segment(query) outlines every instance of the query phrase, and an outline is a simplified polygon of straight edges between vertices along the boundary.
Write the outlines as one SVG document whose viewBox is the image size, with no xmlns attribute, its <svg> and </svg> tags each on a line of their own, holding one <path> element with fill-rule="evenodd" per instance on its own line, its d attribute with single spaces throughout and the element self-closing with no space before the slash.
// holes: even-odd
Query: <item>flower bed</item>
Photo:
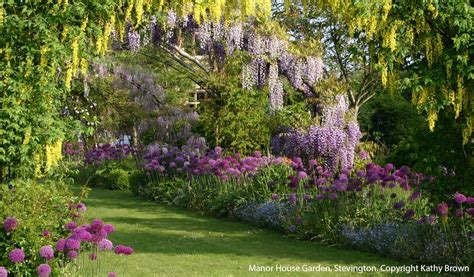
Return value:
<svg viewBox="0 0 474 277">
<path fill-rule="evenodd" d="M 144 168 L 148 181 L 135 182 L 132 186 L 137 194 L 159 201 L 179 205 L 213 215 L 237 218 L 262 227 L 267 227 L 286 231 L 289 235 L 334 244 L 342 244 L 398 258 L 427 263 L 473 264 L 471 252 L 474 239 L 473 218 L 474 214 L 474 198 L 457 193 L 449 203 L 431 203 L 422 191 L 433 184 L 433 179 L 420 173 L 413 172 L 407 167 L 396 168 L 390 164 L 382 166 L 367 162 L 358 168 L 345 168 L 335 173 L 315 160 L 304 161 L 297 157 L 293 159 L 263 157 L 258 152 L 249 157 L 241 157 L 237 154 L 224 156 L 220 148 L 211 150 L 186 148 L 182 149 L 163 146 L 152 146 L 145 157 Z"/>
<path fill-rule="evenodd" d="M 3 221 L 3 226 L 0 232 L 0 277 L 5 277 L 9 274 L 21 276 L 37 276 L 46 277 L 51 275 L 60 276 L 71 274 L 85 274 L 90 276 L 91 272 L 85 272 L 79 261 L 79 257 L 86 256 L 91 263 L 96 263 L 92 267 L 96 268 L 100 265 L 96 262 L 103 251 L 114 250 L 118 254 L 131 255 L 134 249 L 118 245 L 114 248 L 111 241 L 107 239 L 108 235 L 115 231 L 114 227 L 97 219 L 86 225 L 85 215 L 86 206 L 71 194 L 66 185 L 59 181 L 43 180 L 42 184 L 32 181 L 18 181 L 2 185 L 0 193 L 1 204 L 0 217 Z"/>
</svg>

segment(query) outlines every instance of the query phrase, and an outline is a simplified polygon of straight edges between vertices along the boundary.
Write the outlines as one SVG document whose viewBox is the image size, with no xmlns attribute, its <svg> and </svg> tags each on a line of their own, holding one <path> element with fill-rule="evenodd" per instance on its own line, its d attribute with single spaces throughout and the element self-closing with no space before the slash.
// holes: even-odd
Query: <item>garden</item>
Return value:
<svg viewBox="0 0 474 277">
<path fill-rule="evenodd" d="M 280 1 L 254 0 L 231 1 L 81 0 L 33 1 L 0 1 L 0 276 L 217 276 L 290 275 L 331 276 L 411 274 L 419 275 L 450 274 L 470 277 L 474 268 L 474 104 L 473 25 L 474 9 L 468 0 Z"/>
</svg>

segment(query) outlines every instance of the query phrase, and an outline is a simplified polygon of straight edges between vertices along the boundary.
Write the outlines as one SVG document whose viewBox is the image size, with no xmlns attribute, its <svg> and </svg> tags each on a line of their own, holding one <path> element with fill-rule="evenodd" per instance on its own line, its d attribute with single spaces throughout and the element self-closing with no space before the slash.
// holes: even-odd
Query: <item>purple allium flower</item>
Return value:
<svg viewBox="0 0 474 277">
<path fill-rule="evenodd" d="M 309 165 L 310 167 L 314 167 L 318 165 L 318 164 L 317 160 L 313 159 L 312 159 L 310 160 L 309 161 Z"/>
<path fill-rule="evenodd" d="M 385 165 L 385 170 L 388 172 L 390 172 L 392 169 L 393 171 L 394 165 L 390 163 Z"/>
<path fill-rule="evenodd" d="M 4 226 L 5 231 L 10 232 L 14 230 L 18 227 L 18 223 L 16 218 L 14 217 L 8 217 L 4 220 L 3 224 L 3 228 Z"/>
<path fill-rule="evenodd" d="M 46 237 L 50 237 L 51 235 L 50 231 L 48 230 L 44 230 L 42 233 L 43 236 Z"/>
<path fill-rule="evenodd" d="M 306 179 L 307 177 L 307 173 L 303 171 L 299 171 L 298 174 L 298 178 L 301 179 Z"/>
<path fill-rule="evenodd" d="M 466 203 L 470 204 L 474 204 L 474 197 L 467 197 L 466 202 Z"/>
<path fill-rule="evenodd" d="M 325 195 L 323 194 L 319 194 L 316 198 L 317 200 L 321 200 L 325 199 Z"/>
<path fill-rule="evenodd" d="M 89 255 L 89 259 L 92 260 L 96 260 L 97 258 L 97 254 L 96 253 L 92 253 Z"/>
<path fill-rule="evenodd" d="M 72 231 L 77 228 L 77 223 L 73 221 L 70 222 L 66 224 L 65 223 L 65 228 L 69 230 L 70 231 Z"/>
<path fill-rule="evenodd" d="M 117 277 L 116 273 L 114 272 L 109 272 L 107 276 L 108 277 Z"/>
<path fill-rule="evenodd" d="M 402 166 L 399 170 L 400 174 L 405 175 L 406 175 L 410 174 L 410 168 L 407 166 Z"/>
<path fill-rule="evenodd" d="M 310 201 L 312 199 L 311 195 L 307 194 L 305 194 L 304 193 L 303 198 L 305 201 Z"/>
<path fill-rule="evenodd" d="M 40 248 L 39 252 L 41 257 L 47 260 L 55 259 L 54 258 L 54 251 L 52 247 L 50 246 L 44 246 Z"/>
<path fill-rule="evenodd" d="M 56 250 L 62 252 L 65 250 L 66 240 L 63 238 L 61 238 L 57 241 L 56 246 Z"/>
<path fill-rule="evenodd" d="M 302 220 L 301 216 L 297 216 L 295 220 L 295 222 L 297 225 L 301 225 L 302 224 Z"/>
<path fill-rule="evenodd" d="M 105 224 L 103 227 L 103 228 L 106 232 L 108 234 L 112 233 L 116 231 L 115 227 L 111 224 Z"/>
<path fill-rule="evenodd" d="M 271 199 L 275 201 L 279 199 L 280 198 L 279 195 L 274 193 L 274 194 L 271 195 Z"/>
<path fill-rule="evenodd" d="M 11 262 L 16 263 L 20 263 L 24 261 L 25 257 L 24 251 L 21 249 L 17 248 L 13 250 L 9 253 L 9 258 Z"/>
<path fill-rule="evenodd" d="M 416 191 L 414 192 L 413 192 L 409 199 L 410 201 L 414 201 L 420 197 L 421 196 L 421 192 L 420 191 Z"/>
<path fill-rule="evenodd" d="M 122 254 L 127 255 L 131 255 L 133 252 L 133 248 L 124 246 L 123 245 L 119 245 L 115 247 L 115 254 L 119 255 Z"/>
<path fill-rule="evenodd" d="M 447 216 L 448 214 L 448 210 L 449 208 L 447 203 L 443 202 L 437 205 L 437 210 L 439 214 L 443 216 Z"/>
<path fill-rule="evenodd" d="M 462 204 L 462 203 L 466 202 L 467 198 L 466 196 L 458 192 L 457 191 L 454 195 L 454 199 L 458 204 Z"/>
<path fill-rule="evenodd" d="M 404 215 L 403 214 L 403 218 L 407 220 L 413 218 L 414 214 L 415 216 L 415 211 L 412 209 L 407 209 Z"/>
<path fill-rule="evenodd" d="M 401 200 L 393 205 L 393 208 L 398 210 L 399 209 L 403 208 L 405 205 L 404 201 L 402 200 Z"/>
<path fill-rule="evenodd" d="M 468 214 L 472 217 L 474 217 L 474 208 L 468 208 L 467 211 Z"/>
<path fill-rule="evenodd" d="M 463 216 L 463 212 L 461 208 L 457 208 L 459 209 L 456 209 L 455 214 L 456 217 L 458 218 L 462 218 Z"/>
<path fill-rule="evenodd" d="M 110 240 L 104 239 L 100 241 L 99 240 L 98 247 L 99 245 L 99 250 L 103 251 L 104 250 L 111 250 L 113 248 L 113 244 Z"/>
<path fill-rule="evenodd" d="M 6 268 L 2 266 L 0 266 L 0 277 L 6 277 L 8 276 L 8 272 Z"/>
<path fill-rule="evenodd" d="M 297 198 L 296 193 L 291 193 L 288 198 L 288 200 L 291 204 L 295 204 L 297 200 Z"/>
<path fill-rule="evenodd" d="M 364 159 L 368 158 L 368 153 L 365 151 L 361 151 L 358 153 L 359 157 L 359 158 Z"/>
<path fill-rule="evenodd" d="M 86 204 L 83 204 L 82 202 L 77 205 L 77 209 L 81 212 L 85 212 L 87 209 L 85 205 Z"/>
<path fill-rule="evenodd" d="M 78 256 L 78 253 L 74 250 L 70 250 L 72 251 L 68 251 L 67 255 L 69 259 L 73 260 L 74 259 Z"/>
<path fill-rule="evenodd" d="M 289 232 L 292 233 L 296 232 L 297 227 L 295 226 L 297 225 L 291 225 L 288 229 Z"/>
<path fill-rule="evenodd" d="M 65 245 L 68 250 L 75 250 L 80 249 L 80 243 L 81 243 L 80 241 L 75 239 L 69 238 L 68 240 L 67 238 Z"/>
<path fill-rule="evenodd" d="M 50 266 L 47 264 L 42 264 L 37 267 L 37 272 L 39 277 L 46 277 L 50 276 L 51 272 L 52 271 Z"/>
</svg>

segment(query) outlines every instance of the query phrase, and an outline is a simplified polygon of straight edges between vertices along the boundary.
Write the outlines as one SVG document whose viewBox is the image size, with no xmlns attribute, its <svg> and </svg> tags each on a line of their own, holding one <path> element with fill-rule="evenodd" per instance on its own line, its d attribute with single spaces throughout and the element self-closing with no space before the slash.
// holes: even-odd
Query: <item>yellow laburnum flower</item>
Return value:
<svg viewBox="0 0 474 277">
<path fill-rule="evenodd" d="M 41 170 L 43 166 L 43 156 L 41 152 L 42 151 L 37 150 L 33 155 L 34 167 L 34 175 L 38 177 L 39 177 L 42 175 L 42 171 Z"/>
<path fill-rule="evenodd" d="M 49 50 L 49 48 L 44 46 L 43 45 L 40 49 L 40 56 L 41 54 L 40 61 L 40 67 L 43 68 L 43 69 L 47 67 L 48 60 L 47 59 L 46 55 Z"/>
<path fill-rule="evenodd" d="M 23 145 L 25 145 L 29 144 L 31 137 L 31 128 L 27 128 L 25 132 L 23 141 Z"/>
<path fill-rule="evenodd" d="M 0 7 L 0 26 L 4 25 L 3 24 L 5 11 L 4 13 L 4 11 L 3 7 Z"/>
<path fill-rule="evenodd" d="M 428 113 L 428 119 L 429 127 L 430 131 L 434 131 L 435 124 L 438 118 L 438 113 L 434 109 L 430 109 Z"/>
<path fill-rule="evenodd" d="M 45 167 L 45 171 L 48 171 L 58 165 L 59 162 L 62 158 L 62 141 L 63 140 L 59 139 L 52 144 L 47 144 L 46 147 L 45 152 L 46 160 Z"/>
<path fill-rule="evenodd" d="M 143 19 L 143 12 L 144 12 L 143 8 L 144 4 L 143 0 L 135 0 L 135 11 L 136 23 L 137 25 L 141 23 Z"/>
</svg>

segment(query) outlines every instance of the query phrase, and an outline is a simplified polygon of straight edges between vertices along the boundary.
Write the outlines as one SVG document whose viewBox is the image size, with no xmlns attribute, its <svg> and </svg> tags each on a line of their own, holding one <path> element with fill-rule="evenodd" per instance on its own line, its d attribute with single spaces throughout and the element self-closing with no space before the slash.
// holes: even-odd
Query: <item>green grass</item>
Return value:
<svg viewBox="0 0 474 277">
<path fill-rule="evenodd" d="M 115 244 L 131 245 L 136 253 L 128 257 L 115 255 L 111 253 L 99 256 L 102 270 L 115 272 L 120 276 L 235 276 L 261 275 L 270 276 L 289 274 L 291 273 L 276 273 L 276 265 L 302 266 L 307 265 L 317 266 L 354 265 L 375 265 L 378 269 L 380 265 L 398 265 L 397 262 L 367 253 L 325 246 L 315 243 L 288 238 L 280 233 L 261 229 L 241 223 L 207 217 L 170 206 L 157 204 L 134 197 L 131 193 L 94 189 L 85 202 L 88 208 L 87 215 L 90 219 L 99 218 L 116 226 L 117 232 L 109 236 Z M 249 272 L 249 265 L 274 266 L 274 271 L 268 274 Z M 325 274 L 312 272 L 311 276 L 340 276 L 340 273 Z M 301 271 L 295 275 L 310 275 Z M 341 275 L 361 275 L 356 273 Z"/>
</svg>

